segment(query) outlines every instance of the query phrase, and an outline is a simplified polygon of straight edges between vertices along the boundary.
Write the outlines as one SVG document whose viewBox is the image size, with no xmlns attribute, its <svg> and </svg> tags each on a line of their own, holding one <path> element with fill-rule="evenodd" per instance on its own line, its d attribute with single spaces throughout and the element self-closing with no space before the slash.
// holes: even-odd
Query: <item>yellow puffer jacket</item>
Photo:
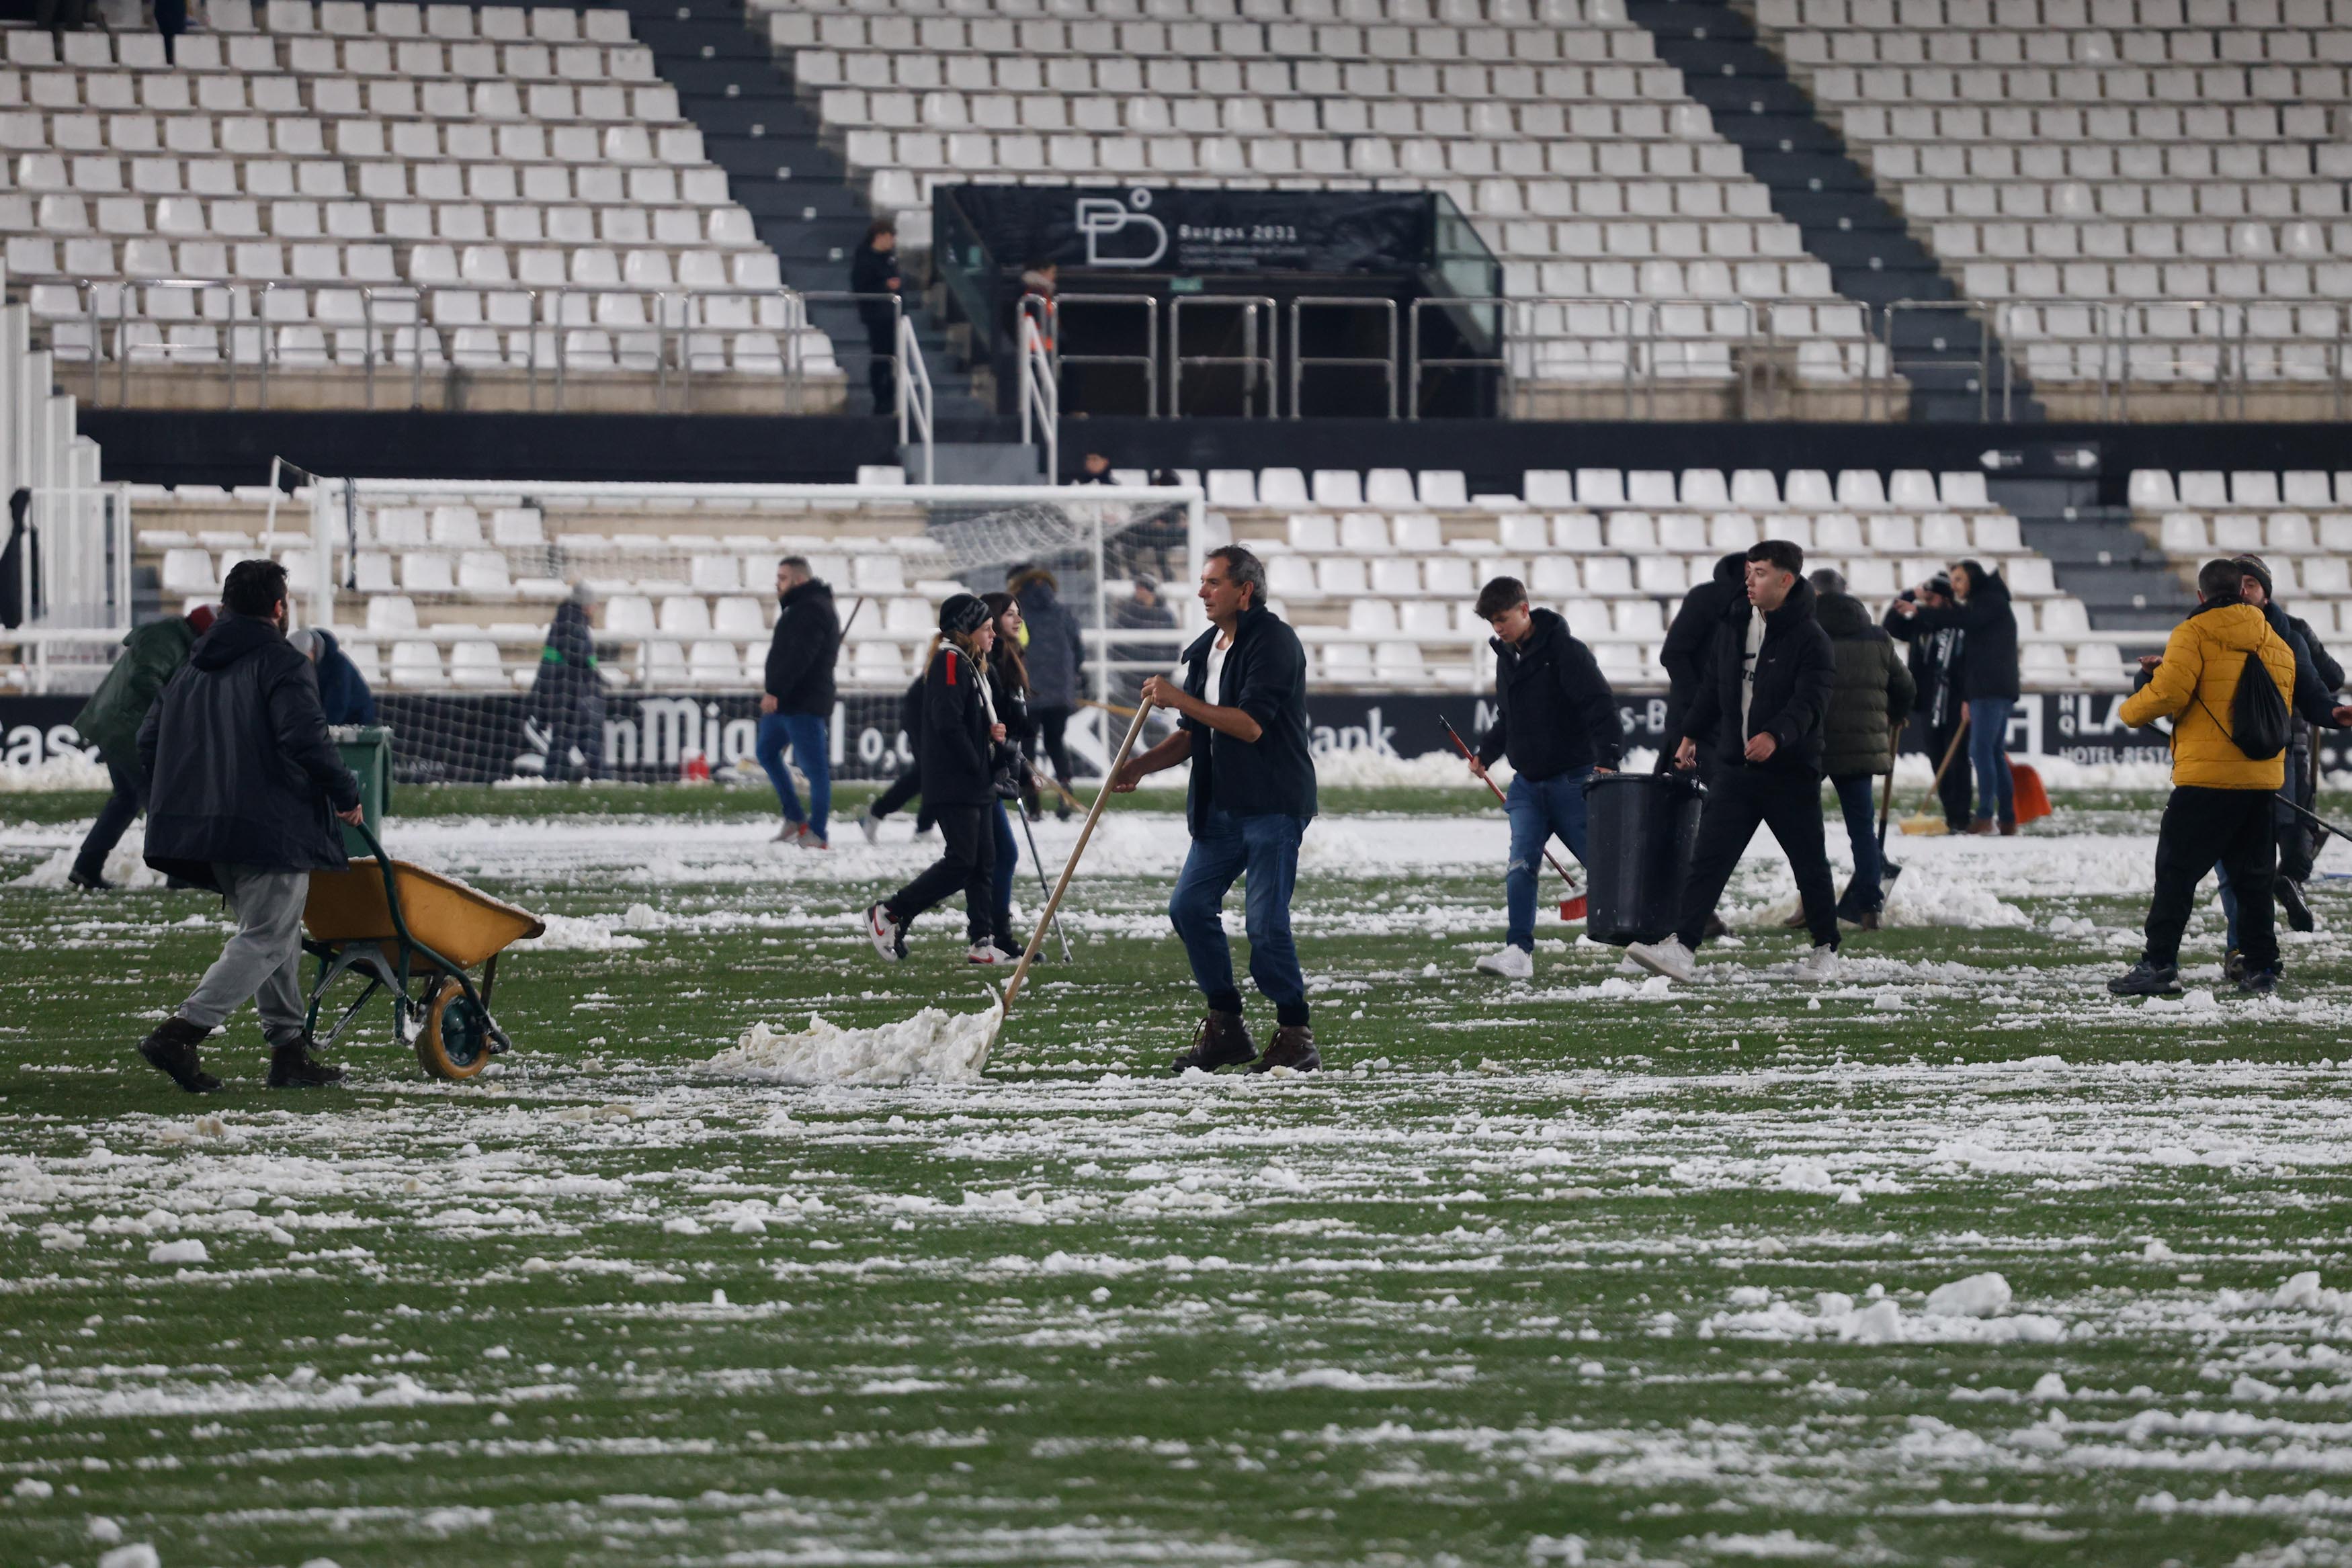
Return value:
<svg viewBox="0 0 2352 1568">
<path fill-rule="evenodd" d="M 2123 722 L 2137 727 L 2162 717 L 2172 717 L 2173 782 L 2179 786 L 2277 790 L 2284 784 L 2284 754 L 2265 761 L 2253 761 L 2237 748 L 2227 729 L 2247 652 L 2256 653 L 2291 706 L 2295 680 L 2293 650 L 2271 629 L 2259 608 L 2241 603 L 2200 609 L 2176 627 L 2149 684 L 2128 698 L 2118 714 Z"/>
</svg>

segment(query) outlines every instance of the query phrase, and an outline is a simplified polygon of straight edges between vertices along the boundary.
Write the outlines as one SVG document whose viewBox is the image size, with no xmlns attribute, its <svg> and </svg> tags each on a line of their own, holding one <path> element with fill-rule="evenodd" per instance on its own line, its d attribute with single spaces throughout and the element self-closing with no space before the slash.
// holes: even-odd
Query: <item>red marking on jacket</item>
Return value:
<svg viewBox="0 0 2352 1568">
<path fill-rule="evenodd" d="M 950 649 L 946 653 L 945 673 L 947 685 L 951 686 L 957 685 L 957 653 Z"/>
</svg>

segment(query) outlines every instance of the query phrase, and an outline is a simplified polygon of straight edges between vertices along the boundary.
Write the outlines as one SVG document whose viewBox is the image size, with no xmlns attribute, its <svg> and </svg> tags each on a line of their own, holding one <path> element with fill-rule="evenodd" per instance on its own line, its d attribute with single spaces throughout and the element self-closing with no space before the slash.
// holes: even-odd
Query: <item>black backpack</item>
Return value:
<svg viewBox="0 0 2352 1568">
<path fill-rule="evenodd" d="M 2289 709 L 2268 668 L 2256 652 L 2246 653 L 2232 703 L 2230 737 L 2241 752 L 2251 760 L 2266 761 L 2281 756 L 2288 742 Z"/>
</svg>

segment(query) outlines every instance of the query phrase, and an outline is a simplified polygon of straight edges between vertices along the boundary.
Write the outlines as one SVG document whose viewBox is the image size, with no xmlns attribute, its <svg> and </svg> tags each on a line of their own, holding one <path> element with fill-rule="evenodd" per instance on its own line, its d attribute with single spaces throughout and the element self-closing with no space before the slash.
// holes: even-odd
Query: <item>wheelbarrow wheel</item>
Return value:
<svg viewBox="0 0 2352 1568">
<path fill-rule="evenodd" d="M 421 1064 L 428 1074 L 444 1080 L 464 1082 L 480 1074 L 491 1060 L 492 1049 L 487 1017 L 479 1007 L 467 998 L 463 988 L 455 977 L 445 977 L 428 1003 L 415 1048 Z"/>
</svg>

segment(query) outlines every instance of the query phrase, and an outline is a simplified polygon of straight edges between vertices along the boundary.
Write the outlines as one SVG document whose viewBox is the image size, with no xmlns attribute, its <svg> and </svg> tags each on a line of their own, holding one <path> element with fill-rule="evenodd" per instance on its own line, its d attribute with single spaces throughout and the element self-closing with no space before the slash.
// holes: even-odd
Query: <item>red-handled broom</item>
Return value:
<svg viewBox="0 0 2352 1568">
<path fill-rule="evenodd" d="M 1559 904 L 1562 921 L 1584 920 L 1588 912 L 1587 895 L 1580 887 L 1576 878 L 1551 852 L 1547 842 L 1544 852 L 1546 859 L 1568 883 L 1570 894 Z M 1475 755 L 1448 720 L 1440 715 L 1440 722 L 1453 743 L 1466 759 L 1475 760 Z M 1488 778 L 1484 782 L 1498 801 L 1507 807 L 1507 800 L 1503 790 Z"/>
</svg>

